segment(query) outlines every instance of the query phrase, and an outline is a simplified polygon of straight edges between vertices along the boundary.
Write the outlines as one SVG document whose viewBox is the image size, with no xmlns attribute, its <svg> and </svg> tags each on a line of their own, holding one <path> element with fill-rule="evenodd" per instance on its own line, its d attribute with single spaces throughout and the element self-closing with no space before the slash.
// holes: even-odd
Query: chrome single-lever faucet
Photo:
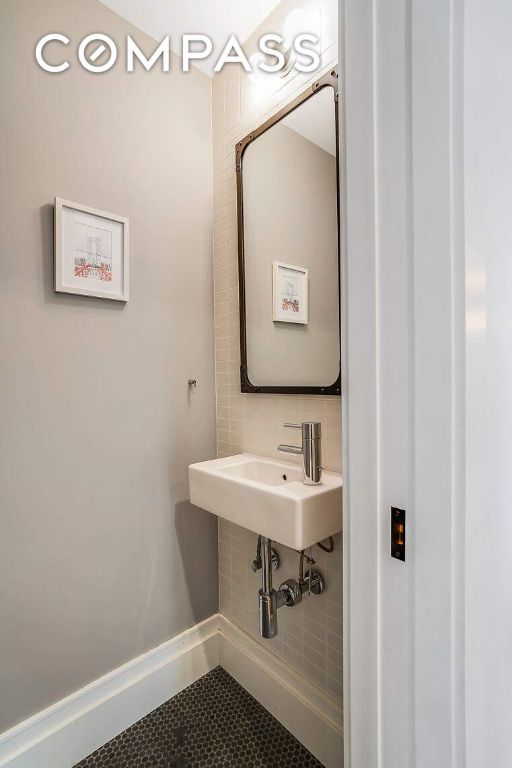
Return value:
<svg viewBox="0 0 512 768">
<path fill-rule="evenodd" d="M 321 463 L 321 422 L 304 422 L 301 424 L 293 424 L 287 423 L 283 426 L 293 428 L 302 430 L 302 447 L 283 444 L 279 445 L 277 450 L 287 453 L 302 455 L 303 459 L 303 483 L 306 485 L 317 485 L 321 483 L 322 468 Z"/>
</svg>

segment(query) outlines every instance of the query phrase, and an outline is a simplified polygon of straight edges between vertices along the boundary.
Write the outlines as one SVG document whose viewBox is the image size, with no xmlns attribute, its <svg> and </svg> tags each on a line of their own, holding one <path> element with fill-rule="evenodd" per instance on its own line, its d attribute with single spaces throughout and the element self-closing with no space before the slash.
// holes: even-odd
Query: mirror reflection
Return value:
<svg viewBox="0 0 512 768">
<path fill-rule="evenodd" d="M 330 394 L 339 394 L 340 349 L 339 328 L 339 283 L 336 114 L 335 88 L 327 86 L 321 88 L 295 108 L 263 126 L 243 151 L 239 176 L 240 252 L 242 360 L 242 391 L 312 391 Z"/>
</svg>

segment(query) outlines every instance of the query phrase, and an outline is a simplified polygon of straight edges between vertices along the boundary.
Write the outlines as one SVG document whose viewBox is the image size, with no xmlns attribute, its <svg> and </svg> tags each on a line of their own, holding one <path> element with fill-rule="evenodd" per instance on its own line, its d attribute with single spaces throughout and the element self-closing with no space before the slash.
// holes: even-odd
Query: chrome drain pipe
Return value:
<svg viewBox="0 0 512 768">
<path fill-rule="evenodd" d="M 259 591 L 259 610 L 260 634 L 263 638 L 270 639 L 274 638 L 278 632 L 277 612 L 279 607 L 285 604 L 286 600 L 286 596 L 283 590 L 276 591 L 272 586 L 272 561 L 271 540 L 265 537 L 261 537 L 261 558 L 262 580 L 262 587 Z"/>
<path fill-rule="evenodd" d="M 275 590 L 272 585 L 272 571 L 279 567 L 279 557 L 276 552 L 272 550 L 272 541 L 262 535 L 258 539 L 257 557 L 252 564 L 253 571 L 262 570 L 262 586 L 258 593 L 259 599 L 259 616 L 260 634 L 262 638 L 271 639 L 278 635 L 278 623 L 277 619 L 278 609 L 284 605 L 292 607 L 301 602 L 304 593 L 316 595 L 321 594 L 325 588 L 324 580 L 320 572 L 312 568 L 314 560 L 306 556 L 304 550 L 300 551 L 299 579 L 287 579 L 280 585 L 279 590 Z M 304 562 L 305 558 L 310 566 L 304 574 Z"/>
</svg>

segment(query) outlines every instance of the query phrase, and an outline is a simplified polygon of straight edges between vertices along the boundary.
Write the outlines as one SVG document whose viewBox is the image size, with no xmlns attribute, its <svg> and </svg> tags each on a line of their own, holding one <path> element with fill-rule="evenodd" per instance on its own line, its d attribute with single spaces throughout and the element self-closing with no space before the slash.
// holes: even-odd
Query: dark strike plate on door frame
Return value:
<svg viewBox="0 0 512 768">
<path fill-rule="evenodd" d="M 405 562 L 405 537 L 406 533 L 405 528 L 405 510 L 395 507 L 391 507 L 391 557 Z"/>
</svg>

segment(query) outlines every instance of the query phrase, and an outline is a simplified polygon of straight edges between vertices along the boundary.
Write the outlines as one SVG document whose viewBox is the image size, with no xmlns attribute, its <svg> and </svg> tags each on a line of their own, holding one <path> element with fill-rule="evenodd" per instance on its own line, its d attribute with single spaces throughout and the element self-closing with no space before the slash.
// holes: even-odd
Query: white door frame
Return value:
<svg viewBox="0 0 512 768">
<path fill-rule="evenodd" d="M 344 502 L 345 768 L 457 768 L 464 765 L 464 293 L 462 113 L 462 0 L 343 0 L 340 17 L 341 126 L 344 150 L 342 179 L 343 383 Z M 407 509 L 406 564 L 390 558 L 390 505 Z"/>
<path fill-rule="evenodd" d="M 377 426 L 376 391 L 377 375 L 375 301 L 375 216 L 374 191 L 373 60 L 367 55 L 372 49 L 372 2 L 340 2 L 339 19 L 340 130 L 342 154 L 340 159 L 342 256 L 341 263 L 342 363 L 342 420 L 344 489 L 343 510 L 344 602 L 344 737 L 345 768 L 372 767 L 378 765 L 379 708 L 378 703 L 378 583 L 377 464 L 376 448 Z"/>
</svg>

